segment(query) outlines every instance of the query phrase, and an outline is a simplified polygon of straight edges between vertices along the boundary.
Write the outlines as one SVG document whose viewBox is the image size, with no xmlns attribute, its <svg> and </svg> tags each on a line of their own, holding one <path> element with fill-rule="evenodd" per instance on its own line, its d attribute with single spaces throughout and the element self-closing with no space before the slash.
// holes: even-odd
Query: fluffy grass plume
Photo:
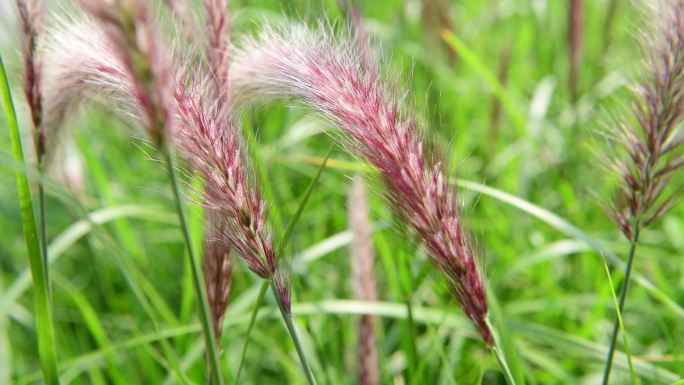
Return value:
<svg viewBox="0 0 684 385">
<path fill-rule="evenodd" d="M 43 135 L 41 131 L 42 121 L 42 92 L 41 87 L 42 65 L 42 58 L 39 50 L 37 50 L 39 34 L 43 31 L 44 7 L 43 1 L 39 0 L 18 0 L 16 2 L 19 18 L 21 48 L 24 67 L 24 80 L 23 78 L 24 91 L 29 107 L 34 133 L 34 140 L 38 159 L 45 153 L 45 145 Z"/>
<path fill-rule="evenodd" d="M 180 83 L 175 93 L 175 97 L 178 108 L 176 139 L 179 150 L 190 166 L 194 170 L 202 177 L 205 186 L 202 196 L 202 203 L 205 207 L 225 219 L 224 229 L 221 233 L 221 239 L 236 252 L 259 277 L 274 281 L 286 310 L 290 312 L 290 296 L 289 287 L 285 275 L 278 273 L 282 270 L 279 265 L 267 221 L 267 207 L 254 180 L 250 178 L 249 163 L 241 137 L 239 127 L 232 117 L 232 106 L 225 103 L 217 103 L 213 95 L 213 79 L 204 79 L 198 81 L 188 80 Z"/>
<path fill-rule="evenodd" d="M 401 115 L 399 101 L 383 82 L 374 66 L 366 65 L 367 52 L 360 52 L 352 38 L 337 39 L 325 28 L 316 32 L 301 24 L 292 24 L 282 29 L 266 27 L 257 38 L 244 38 L 234 53 L 230 76 L 234 92 L 241 97 L 265 95 L 282 95 L 300 98 L 343 130 L 344 136 L 343 144 L 378 168 L 387 187 L 385 197 L 404 219 L 422 238 L 432 261 L 448 278 L 454 293 L 468 316 L 473 322 L 488 345 L 493 345 L 492 333 L 487 323 L 487 308 L 484 286 L 474 252 L 457 210 L 456 190 L 450 184 L 442 163 L 427 155 L 414 118 L 409 114 Z"/>
<path fill-rule="evenodd" d="M 636 87 L 634 99 L 629 113 L 624 114 L 622 120 L 617 122 L 614 136 L 618 138 L 619 145 L 624 149 L 623 153 L 612 160 L 612 165 L 621 178 L 621 184 L 613 204 L 612 216 L 618 226 L 631 243 L 617 310 L 621 313 L 624 309 L 641 228 L 648 226 L 668 211 L 680 196 L 682 186 L 672 192 L 665 192 L 672 179 L 684 166 L 684 155 L 681 151 L 684 135 L 681 130 L 681 124 L 684 114 L 684 0 L 661 0 L 654 3 L 649 16 L 651 26 L 642 33 L 641 40 L 645 57 L 645 74 Z M 611 336 L 602 384 L 608 384 L 620 325 L 616 318 Z"/>
<path fill-rule="evenodd" d="M 681 151 L 684 137 L 680 124 L 684 115 L 684 0 L 661 0 L 653 4 L 649 18 L 653 24 L 641 34 L 641 40 L 645 55 L 644 76 L 637 85 L 631 109 L 616 125 L 615 134 L 626 153 L 613 159 L 613 166 L 622 178 L 621 187 L 616 196 L 613 214 L 614 219 L 627 238 L 633 238 L 636 222 L 646 227 L 660 217 L 675 203 L 681 189 L 667 194 L 663 194 L 671 180 L 684 165 L 684 155 Z"/>
<path fill-rule="evenodd" d="M 108 48 L 119 57 L 117 61 L 130 83 L 130 90 L 140 111 L 138 118 L 150 137 L 157 145 L 161 145 L 172 129 L 174 111 L 173 94 L 173 75 L 168 47 L 161 40 L 150 4 L 145 1 L 127 0 L 113 3 L 97 0 L 79 0 L 80 7 L 95 19 L 106 36 Z"/>
<path fill-rule="evenodd" d="M 203 262 L 205 282 L 208 302 L 212 315 L 212 322 L 216 338 L 220 341 L 223 320 L 228 304 L 230 296 L 233 265 L 230 254 L 231 250 L 228 244 L 223 241 L 223 235 L 226 230 L 227 223 L 218 211 L 211 210 L 206 213 L 204 251 L 204 257 Z"/>
</svg>

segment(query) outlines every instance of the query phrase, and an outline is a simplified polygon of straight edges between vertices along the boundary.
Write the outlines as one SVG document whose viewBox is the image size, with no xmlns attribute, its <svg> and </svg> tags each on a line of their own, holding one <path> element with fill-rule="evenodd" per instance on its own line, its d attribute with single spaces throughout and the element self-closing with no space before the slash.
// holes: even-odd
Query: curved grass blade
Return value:
<svg viewBox="0 0 684 385">
<path fill-rule="evenodd" d="M 47 279 L 47 265 L 42 256 L 39 242 L 28 179 L 25 170 L 16 171 L 18 198 L 24 235 L 34 287 L 35 320 L 37 333 L 39 358 L 44 377 L 45 383 L 49 385 L 59 384 L 57 365 L 57 354 L 51 304 Z M 4 65 L 0 56 L 0 93 L 2 100 L 2 104 L 7 121 L 13 154 L 16 162 L 25 166 L 21 141 L 18 124 Z"/>
<path fill-rule="evenodd" d="M 600 363 L 604 360 L 607 347 L 567 333 L 540 325 L 511 319 L 507 323 L 510 329 L 530 342 L 555 348 L 563 358 L 574 356 Z M 325 301 L 293 304 L 293 313 L 300 317 L 316 317 L 324 315 L 373 315 L 391 319 L 405 320 L 407 316 L 405 304 L 397 302 L 373 302 L 353 300 L 323 300 Z M 109 348 L 90 352 L 61 363 L 60 370 L 76 367 L 83 371 L 94 365 L 99 365 L 105 357 L 123 350 L 134 348 L 158 341 L 201 332 L 201 325 L 195 324 L 169 328 L 147 334 L 136 336 L 128 340 L 112 344 Z M 460 335 L 473 339 L 479 338 L 475 330 L 464 316 L 453 311 L 427 307 L 415 306 L 414 311 L 414 318 L 417 323 L 428 325 L 440 325 L 452 328 Z M 681 380 L 681 376 L 647 361 L 633 358 L 635 372 L 648 383 L 668 385 Z M 224 326 L 246 325 L 251 317 L 247 312 L 234 313 L 229 309 Z M 274 319 L 280 316 L 276 307 L 271 307 L 259 313 L 258 319 Z M 40 378 L 40 373 L 31 373 L 18 379 L 17 385 L 27 384 Z M 627 370 L 624 352 L 616 352 L 616 369 Z"/>
<path fill-rule="evenodd" d="M 84 236 L 93 230 L 93 225 L 101 225 L 119 218 L 128 217 L 135 217 L 147 219 L 153 219 L 165 223 L 177 223 L 174 216 L 157 209 L 136 205 L 120 205 L 122 206 L 109 207 L 95 211 L 89 214 L 87 219 L 83 219 L 75 222 L 56 237 L 52 241 L 48 248 L 49 254 L 49 264 L 53 263 L 68 249 Z M 12 305 L 30 286 L 31 280 L 29 271 L 23 270 L 0 298 L 0 318 L 4 317 L 9 311 Z"/>
<path fill-rule="evenodd" d="M 567 235 L 572 236 L 580 240 L 597 252 L 603 254 L 608 261 L 612 264 L 624 270 L 626 264 L 614 253 L 603 246 L 600 242 L 566 220 L 551 212 L 530 202 L 508 193 L 476 182 L 463 180 L 458 180 L 458 187 L 473 191 L 489 196 L 514 207 L 529 214 L 546 223 L 557 230 Z M 674 313 L 684 319 L 684 308 L 642 275 L 635 272 L 631 280 L 644 288 L 648 293 L 667 307 Z"/>
</svg>

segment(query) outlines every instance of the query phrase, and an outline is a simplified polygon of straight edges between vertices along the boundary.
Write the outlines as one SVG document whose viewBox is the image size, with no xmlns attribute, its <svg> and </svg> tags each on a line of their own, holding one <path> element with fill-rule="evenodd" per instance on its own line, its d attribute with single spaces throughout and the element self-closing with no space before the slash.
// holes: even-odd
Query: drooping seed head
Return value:
<svg viewBox="0 0 684 385">
<path fill-rule="evenodd" d="M 252 96 L 286 96 L 300 98 L 342 129 L 344 134 L 343 144 L 374 165 L 379 171 L 386 184 L 386 198 L 402 217 L 421 237 L 433 262 L 448 278 L 455 294 L 467 314 L 480 331 L 487 344 L 494 342 L 487 323 L 487 307 L 484 287 L 475 256 L 457 210 L 456 191 L 448 182 L 442 163 L 425 155 L 423 141 L 418 133 L 415 120 L 409 113 L 404 116 L 400 113 L 399 101 L 381 81 L 378 73 L 373 69 L 366 68 L 362 54 L 357 49 L 353 39 L 334 39 L 324 27 L 320 33 L 313 32 L 304 25 L 295 24 L 281 30 L 266 28 L 258 38 L 245 38 L 233 54 L 230 74 L 231 86 L 236 97 L 245 98 Z"/>
<path fill-rule="evenodd" d="M 637 86 L 631 111 L 615 124 L 614 135 L 624 151 L 612 160 L 613 169 L 622 179 L 620 188 L 613 203 L 614 208 L 612 216 L 627 238 L 633 237 L 635 222 L 647 226 L 668 211 L 681 193 L 681 188 L 673 192 L 666 192 L 673 178 L 684 166 L 684 155 L 682 151 L 684 140 L 681 124 L 684 117 L 684 0 L 662 0 L 655 3 L 649 19 L 652 24 L 642 35 L 641 40 L 645 56 L 645 74 Z"/>
<path fill-rule="evenodd" d="M 198 80 L 186 79 L 179 81 L 175 94 L 177 106 L 177 130 L 174 139 L 182 155 L 191 169 L 201 177 L 204 187 L 201 193 L 201 201 L 205 207 L 221 217 L 224 224 L 221 239 L 244 260 L 252 271 L 262 278 L 274 280 L 281 301 L 289 313 L 290 309 L 290 294 L 287 274 L 282 270 L 274 249 L 267 220 L 267 207 L 254 180 L 250 177 L 249 164 L 242 141 L 239 127 L 233 118 L 231 105 L 217 101 L 213 95 L 214 80 L 210 77 Z"/>
<path fill-rule="evenodd" d="M 208 303 L 211 310 L 214 331 L 217 341 L 221 339 L 223 319 L 228 305 L 230 295 L 233 266 L 230 253 L 231 252 L 230 245 L 225 241 L 224 236 L 227 226 L 227 222 L 222 216 L 220 212 L 208 210 L 206 214 L 205 227 L 204 254 L 203 262 L 205 283 L 207 294 Z"/>
</svg>

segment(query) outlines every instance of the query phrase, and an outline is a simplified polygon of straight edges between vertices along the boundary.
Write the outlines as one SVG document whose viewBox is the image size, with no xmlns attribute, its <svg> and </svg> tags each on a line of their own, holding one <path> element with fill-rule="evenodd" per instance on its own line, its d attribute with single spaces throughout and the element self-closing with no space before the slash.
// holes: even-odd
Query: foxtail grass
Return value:
<svg viewBox="0 0 684 385">
<path fill-rule="evenodd" d="M 72 98 L 81 98 L 80 94 L 90 87 L 97 89 L 97 94 L 108 93 L 114 95 L 123 102 L 127 114 L 134 117 L 146 131 L 166 166 L 180 224 L 191 265 L 193 282 L 211 368 L 211 375 L 216 384 L 222 384 L 218 350 L 212 326 L 211 316 L 201 273 L 200 263 L 192 246 L 178 181 L 171 139 L 176 108 L 173 97 L 174 79 L 171 58 L 165 44 L 161 41 L 150 5 L 146 2 L 129 1 L 110 3 L 93 0 L 81 0 L 78 5 L 96 21 L 77 22 L 54 34 L 48 49 L 53 59 L 50 88 L 54 98 L 50 112 L 57 120 L 64 116 Z M 66 57 L 71 53 L 76 55 Z"/>
<path fill-rule="evenodd" d="M 611 216 L 630 244 L 629 253 L 619 296 L 618 313 L 623 314 L 641 230 L 663 216 L 679 199 L 683 188 L 669 189 L 674 176 L 684 168 L 684 156 L 681 152 L 684 136 L 680 125 L 684 117 L 684 2 L 680 0 L 664 0 L 654 3 L 648 18 L 651 24 L 640 36 L 645 58 L 646 72 L 636 88 L 631 110 L 615 123 L 614 136 L 623 151 L 616 154 L 610 162 L 615 173 L 620 176 L 621 183 L 610 208 Z M 615 349 L 621 321 L 616 317 L 611 337 L 602 381 L 604 385 L 609 383 Z"/>
<path fill-rule="evenodd" d="M 232 90 L 237 97 L 247 100 L 262 97 L 282 96 L 300 98 L 310 107 L 341 128 L 342 132 L 336 136 L 345 148 L 361 157 L 377 168 L 385 186 L 384 197 L 401 218 L 420 236 L 432 262 L 446 277 L 454 295 L 488 347 L 495 353 L 498 347 L 489 323 L 484 284 L 473 248 L 458 211 L 455 189 L 449 185 L 443 162 L 429 151 L 421 137 L 415 120 L 411 114 L 401 109 L 399 100 L 380 78 L 377 62 L 363 44 L 353 39 L 335 38 L 326 26 L 316 33 L 300 23 L 280 29 L 267 27 L 257 38 L 244 38 L 233 53 L 230 75 Z M 512 376 L 507 376 L 509 383 L 516 383 Z"/>
<path fill-rule="evenodd" d="M 491 331 L 486 323 L 487 313 L 485 290 L 474 253 L 458 212 L 455 193 L 444 173 L 443 163 L 427 156 L 413 117 L 402 117 L 398 102 L 383 84 L 374 65 L 369 68 L 363 54 L 358 52 L 354 41 L 336 40 L 325 31 L 319 34 L 298 23 L 283 30 L 266 28 L 258 38 L 246 38 L 234 54 L 230 78 L 237 95 L 244 96 L 282 95 L 299 97 L 342 129 L 341 143 L 347 148 L 365 159 L 379 170 L 387 189 L 385 197 L 396 211 L 422 238 L 432 261 L 448 278 L 454 294 L 488 346 L 493 343 Z"/>
</svg>

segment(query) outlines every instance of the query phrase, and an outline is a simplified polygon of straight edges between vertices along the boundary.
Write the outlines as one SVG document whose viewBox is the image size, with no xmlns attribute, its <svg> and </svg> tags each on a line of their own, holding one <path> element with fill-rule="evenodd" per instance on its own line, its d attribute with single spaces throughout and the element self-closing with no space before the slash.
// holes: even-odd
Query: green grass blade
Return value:
<svg viewBox="0 0 684 385">
<path fill-rule="evenodd" d="M 637 385 L 637 379 L 629 347 L 627 336 L 622 317 L 622 315 L 615 290 L 610 273 L 610 271 L 605 258 L 602 258 L 603 265 L 605 269 L 606 274 L 613 301 L 616 308 L 618 322 L 623 338 L 623 342 L 625 346 L 625 353 L 627 357 L 630 373 L 630 377 L 632 385 Z M 623 285 L 627 285 L 629 283 L 624 281 Z"/>
<path fill-rule="evenodd" d="M 506 111 L 510 115 L 516 129 L 521 137 L 526 137 L 530 135 L 526 125 L 524 117 L 521 115 L 520 110 L 513 101 L 508 92 L 495 75 L 481 59 L 462 40 L 451 31 L 446 30 L 442 32 L 442 39 L 456 52 L 462 60 L 478 74 L 501 102 Z"/>
<path fill-rule="evenodd" d="M 197 299 L 206 347 L 209 357 L 209 363 L 211 367 L 211 376 L 215 380 L 214 384 L 223 385 L 224 382 L 221 367 L 220 357 L 215 334 L 211 325 L 211 315 L 203 278 L 200 262 L 195 253 L 192 242 L 192 237 L 188 225 L 184 208 L 183 201 L 180 191 L 178 179 L 176 173 L 173 155 L 168 147 L 164 146 L 160 150 L 166 164 L 173 193 L 181 228 L 184 238 L 186 247 L 190 261 L 193 285 Z"/>
<path fill-rule="evenodd" d="M 279 255 L 283 257 L 284 249 L 292 234 L 295 226 L 301 215 L 307 203 L 314 188 L 317 184 L 320 177 L 335 146 L 331 145 L 323 161 L 319 167 L 316 174 L 309 184 L 299 203 L 294 215 L 290 218 L 279 244 Z M 246 352 L 248 347 L 253 326 L 264 298 L 265 292 L 268 288 L 268 282 L 263 282 L 260 288 L 258 296 L 253 309 L 241 354 L 236 377 L 235 383 L 239 384 L 240 377 L 246 356 Z M 307 376 L 310 374 L 307 372 Z"/>
<path fill-rule="evenodd" d="M 75 222 L 53 239 L 49 247 L 49 264 L 52 264 L 80 239 L 93 230 L 94 225 L 102 225 L 118 218 L 127 217 L 135 217 L 167 223 L 177 223 L 174 216 L 170 216 L 161 210 L 143 206 L 133 205 L 120 205 L 122 206 L 107 207 L 88 214 L 88 219 L 83 219 Z M 9 311 L 14 302 L 30 287 L 31 280 L 29 271 L 24 270 L 19 275 L 3 294 L 0 298 L 0 318 L 4 317 Z"/>
<path fill-rule="evenodd" d="M 44 377 L 45 383 L 49 385 L 59 384 L 57 365 L 57 354 L 51 304 L 49 293 L 49 286 L 46 273 L 47 267 L 41 253 L 33 208 L 29 183 L 25 170 L 16 172 L 18 198 L 24 235 L 34 287 L 35 320 L 37 333 L 39 357 Z M 25 165 L 18 123 L 2 58 L 0 56 L 0 93 L 9 131 L 13 155 L 17 163 Z"/>
<path fill-rule="evenodd" d="M 577 357 L 599 363 L 603 362 L 608 348 L 594 342 L 570 334 L 533 323 L 512 320 L 507 323 L 516 334 L 524 337 L 528 342 L 540 345 L 553 347 L 562 358 Z M 320 317 L 326 315 L 348 316 L 353 315 L 372 315 L 392 319 L 403 320 L 407 317 L 405 304 L 397 302 L 376 302 L 352 300 L 326 300 L 315 302 L 293 304 L 293 313 L 300 317 Z M 83 371 L 94 365 L 99 365 L 106 356 L 155 342 L 201 332 L 201 326 L 196 323 L 161 330 L 135 336 L 127 340 L 113 343 L 109 348 L 93 351 L 64 361 L 59 365 L 65 370 L 69 368 L 77 368 Z M 451 328 L 460 335 L 474 340 L 478 339 L 478 334 L 464 315 L 456 313 L 450 308 L 446 310 L 428 307 L 414 306 L 415 322 L 426 325 L 440 325 Z M 667 385 L 680 380 L 680 376 L 666 369 L 634 357 L 634 366 L 637 374 L 649 383 Z M 232 312 L 230 308 L 226 316 L 225 326 L 245 325 L 250 321 L 249 312 Z M 37 381 L 40 377 L 40 373 L 29 373 L 17 379 L 17 385 L 26 384 Z M 273 319 L 279 317 L 277 308 L 271 307 L 259 313 L 258 320 L 266 318 Z M 624 358 L 624 353 L 618 351 L 616 365 L 622 369 L 627 369 L 620 363 Z"/>
<path fill-rule="evenodd" d="M 242 349 L 239 361 L 237 372 L 235 379 L 235 384 L 240 384 L 240 379 L 246 356 L 247 349 L 249 345 L 250 337 L 258 315 L 258 313 L 269 285 L 268 286 L 268 281 L 263 281 L 260 286 L 258 296 L 256 300 L 251 314 L 250 319 Z"/>
<path fill-rule="evenodd" d="M 567 235 L 575 237 L 585 243 L 597 252 L 603 254 L 608 261 L 612 264 L 624 270 L 626 264 L 614 253 L 606 248 L 597 240 L 566 220 L 551 212 L 530 202 L 508 193 L 476 182 L 463 180 L 458 180 L 458 186 L 467 190 L 474 191 L 489 196 L 514 207 L 529 214 L 546 223 L 557 230 Z M 684 318 L 684 308 L 657 287 L 644 276 L 635 272 L 631 280 L 644 288 L 648 293 L 667 307 L 681 318 Z"/>
<path fill-rule="evenodd" d="M 334 148 L 334 144 L 329 147 L 329 148 L 325 156 L 314 177 L 309 184 L 304 194 L 300 200 L 299 204 L 294 214 L 288 223 L 281 239 L 279 246 L 280 255 L 283 256 L 284 249 L 291 236 L 295 226 L 308 201 L 313 190 L 322 174 L 323 168 L 324 170 Z"/>
<path fill-rule="evenodd" d="M 90 303 L 83 293 L 65 278 L 58 274 L 54 274 L 53 279 L 56 284 L 60 286 L 71 299 L 83 318 L 85 324 L 92 336 L 95 342 L 100 349 L 106 349 L 112 345 L 108 337 L 104 326 L 99 317 L 95 308 Z M 127 384 L 127 380 L 119 369 L 118 363 L 109 356 L 105 360 L 113 383 L 117 385 L 123 385 Z"/>
<path fill-rule="evenodd" d="M 489 308 L 493 321 L 494 332 L 498 334 L 499 341 L 494 348 L 496 357 L 502 364 L 503 371 L 509 370 L 511 373 L 503 373 L 511 376 L 514 384 L 525 385 L 524 368 L 512 335 L 511 335 L 505 322 L 505 317 L 493 289 L 488 284 L 487 292 Z"/>
</svg>

